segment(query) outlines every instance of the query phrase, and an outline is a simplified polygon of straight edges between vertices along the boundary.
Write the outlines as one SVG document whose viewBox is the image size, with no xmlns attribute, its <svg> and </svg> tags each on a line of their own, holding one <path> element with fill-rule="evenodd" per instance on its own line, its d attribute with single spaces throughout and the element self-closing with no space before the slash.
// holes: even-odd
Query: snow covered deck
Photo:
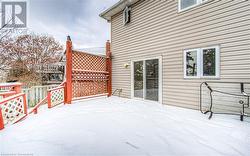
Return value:
<svg viewBox="0 0 250 156">
<path fill-rule="evenodd" d="M 147 102 L 113 97 L 110 98 L 101 98 L 76 102 L 71 105 L 59 106 L 50 110 L 42 111 L 17 124 L 5 128 L 0 134 L 0 154 L 22 154 L 45 155 L 103 155 L 107 156 L 130 155 L 140 156 L 141 155 L 165 155 L 242 155 L 249 155 L 250 151 L 250 122 L 248 117 L 244 122 L 239 121 L 239 116 L 214 115 L 213 120 L 208 120 L 206 116 L 197 111 L 161 105 L 153 102 Z"/>
</svg>

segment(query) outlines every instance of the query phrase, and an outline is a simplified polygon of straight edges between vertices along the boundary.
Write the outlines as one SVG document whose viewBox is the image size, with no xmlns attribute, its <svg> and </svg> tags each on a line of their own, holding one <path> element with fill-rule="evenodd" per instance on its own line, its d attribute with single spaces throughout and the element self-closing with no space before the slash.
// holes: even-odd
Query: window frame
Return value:
<svg viewBox="0 0 250 156">
<path fill-rule="evenodd" d="M 200 53 L 200 49 L 198 48 L 196 49 L 190 49 L 184 50 L 184 78 L 199 78 L 200 72 L 200 61 L 201 63 L 200 59 L 200 55 L 199 57 Z M 186 58 L 187 54 L 187 52 L 191 52 L 189 51 L 196 51 L 197 55 L 197 75 L 195 76 L 187 76 L 186 73 L 187 67 L 186 69 L 187 65 L 186 67 L 187 62 Z"/>
<path fill-rule="evenodd" d="M 201 48 L 200 53 L 200 62 L 201 66 L 200 64 L 201 69 L 200 74 L 201 74 L 200 77 L 203 78 L 219 78 L 220 76 L 220 50 L 219 46 L 210 46 L 212 47 L 207 47 Z M 215 50 L 215 76 L 204 76 L 203 69 L 203 50 L 207 49 L 211 49 L 214 48 Z"/>
<path fill-rule="evenodd" d="M 181 2 L 184 0 L 178 0 L 178 12 L 180 12 L 188 10 L 202 4 L 208 1 L 209 0 L 197 0 L 197 3 L 188 7 L 181 9 Z"/>
<path fill-rule="evenodd" d="M 125 25 L 129 23 L 130 23 L 131 19 L 131 7 L 127 6 L 126 6 L 123 11 L 123 24 Z"/>
<path fill-rule="evenodd" d="M 145 80 L 146 76 L 147 75 L 143 74 L 143 82 L 144 80 L 143 87 L 143 98 L 134 97 L 134 62 L 143 61 L 143 73 L 146 73 L 146 69 L 145 64 L 146 60 L 149 60 L 158 59 L 159 71 L 158 76 L 159 80 L 158 83 L 159 87 L 158 97 L 158 101 L 153 101 L 153 102 L 157 102 L 161 104 L 162 104 L 163 98 L 163 84 L 162 86 L 163 80 L 163 67 L 162 56 L 157 56 L 153 57 L 142 57 L 130 60 L 131 69 L 130 77 L 131 75 L 130 86 L 131 91 L 130 93 L 131 95 L 129 96 L 133 99 L 141 100 L 146 101 L 150 101 L 152 102 L 152 100 L 149 100 L 145 98 L 145 92 L 146 84 L 144 78 Z"/>
<path fill-rule="evenodd" d="M 195 78 L 195 79 L 199 78 L 203 78 L 214 79 L 220 78 L 220 47 L 218 46 L 210 46 L 208 47 L 192 49 L 187 49 L 183 51 L 183 62 L 184 62 L 183 66 L 183 70 L 184 78 L 187 79 L 191 79 Z M 207 49 L 211 49 L 214 48 L 215 50 L 215 76 L 204 76 L 203 73 L 203 50 Z M 186 73 L 187 68 L 186 67 L 187 62 L 186 60 L 186 56 L 187 52 L 191 52 L 189 51 L 196 51 L 197 53 L 197 75 L 195 76 L 187 76 Z"/>
</svg>

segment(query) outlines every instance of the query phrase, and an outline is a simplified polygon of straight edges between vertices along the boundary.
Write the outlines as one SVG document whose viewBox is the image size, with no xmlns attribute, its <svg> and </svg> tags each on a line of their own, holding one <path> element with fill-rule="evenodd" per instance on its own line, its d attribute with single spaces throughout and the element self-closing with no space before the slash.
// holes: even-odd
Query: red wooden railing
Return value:
<svg viewBox="0 0 250 156">
<path fill-rule="evenodd" d="M 49 90 L 47 96 L 43 99 L 28 113 L 27 110 L 26 98 L 25 94 L 21 93 L 21 83 L 0 84 L 0 89 L 4 87 L 6 91 L 0 94 L 4 98 L 0 102 L 0 130 L 4 128 L 4 125 L 11 124 L 15 123 L 21 120 L 29 114 L 33 113 L 36 114 L 38 113 L 38 108 L 47 102 L 49 109 L 63 103 L 66 104 L 71 104 L 72 101 L 82 99 L 100 96 L 111 96 L 112 91 L 111 80 L 112 69 L 111 68 L 112 64 L 111 59 L 110 43 L 111 42 L 107 41 L 106 46 L 106 57 L 72 50 L 72 43 L 70 39 L 68 39 L 66 45 L 66 81 L 57 87 Z"/>
<path fill-rule="evenodd" d="M 65 103 L 65 86 L 66 82 L 62 82 L 64 83 L 61 83 L 58 87 L 48 90 L 48 92 L 47 96 L 43 99 L 37 104 L 33 108 L 29 113 L 30 114 L 34 113 L 35 114 L 39 113 L 38 112 L 38 108 L 47 102 L 48 106 L 48 108 L 51 108 L 59 104 L 64 103 Z M 63 97 L 63 100 L 59 100 L 58 98 L 59 96 Z M 62 90 L 60 93 L 59 90 Z"/>
<path fill-rule="evenodd" d="M 48 100 L 48 97 L 47 96 L 43 99 L 33 107 L 33 109 L 28 113 L 31 114 L 33 113 L 36 114 L 38 113 L 38 109 L 41 105 L 45 104 Z"/>
<path fill-rule="evenodd" d="M 0 130 L 4 128 L 4 125 L 12 124 L 17 122 L 21 120 L 22 119 L 27 116 L 27 109 L 26 98 L 25 94 L 21 93 L 15 95 L 7 97 L 0 101 Z"/>
<path fill-rule="evenodd" d="M 21 93 L 21 89 L 22 83 L 2 83 L 4 84 L 0 84 L 0 90 L 4 90 L 5 92 L 0 93 L 0 96 L 4 98 L 5 98 L 12 95 L 19 93 Z"/>
<path fill-rule="evenodd" d="M 49 90 L 48 93 L 47 100 L 48 98 L 48 108 L 51 108 L 58 105 L 62 103 L 64 103 L 65 99 L 64 98 L 64 91 L 65 87 L 64 86 L 60 86 Z"/>
<path fill-rule="evenodd" d="M 1 93 L 0 94 L 0 95 L 3 99 L 0 100 L 0 130 L 4 128 L 4 124 L 5 125 L 18 122 L 19 121 L 26 116 L 27 116 L 27 109 L 26 98 L 25 94 L 22 94 L 21 92 L 21 88 L 22 84 L 20 83 L 7 83 L 5 84 L 0 84 L 0 88 L 1 90 L 3 89 L 6 91 Z"/>
</svg>

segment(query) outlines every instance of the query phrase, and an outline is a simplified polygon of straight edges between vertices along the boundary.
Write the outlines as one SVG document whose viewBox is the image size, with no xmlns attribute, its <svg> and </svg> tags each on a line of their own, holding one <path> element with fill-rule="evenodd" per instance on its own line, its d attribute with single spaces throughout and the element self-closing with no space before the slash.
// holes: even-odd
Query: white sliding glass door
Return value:
<svg viewBox="0 0 250 156">
<path fill-rule="evenodd" d="M 161 102 L 161 59 L 157 58 L 155 59 L 149 59 L 136 61 L 132 61 L 132 96 L 133 98 L 137 98 Z"/>
</svg>

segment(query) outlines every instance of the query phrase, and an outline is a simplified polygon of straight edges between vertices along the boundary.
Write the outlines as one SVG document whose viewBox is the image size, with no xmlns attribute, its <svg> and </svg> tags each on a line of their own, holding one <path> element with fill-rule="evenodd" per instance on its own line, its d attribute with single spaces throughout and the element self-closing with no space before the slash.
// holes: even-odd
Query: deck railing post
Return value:
<svg viewBox="0 0 250 156">
<path fill-rule="evenodd" d="M 24 113 L 27 114 L 28 114 L 28 108 L 27 103 L 26 94 L 23 94 L 23 101 Z"/>
<path fill-rule="evenodd" d="M 22 91 L 21 86 L 23 85 L 21 84 L 17 84 L 19 85 L 15 85 L 12 90 L 16 92 L 16 94 L 23 92 Z"/>
<path fill-rule="evenodd" d="M 48 102 L 48 108 L 52 108 L 51 97 L 51 92 L 49 90 L 48 92 L 47 98 Z"/>
<path fill-rule="evenodd" d="M 110 47 L 110 43 L 109 39 L 106 43 L 106 66 L 108 74 L 107 88 L 108 96 L 108 97 L 112 95 L 112 68 L 111 53 Z"/>
<path fill-rule="evenodd" d="M 64 84 L 64 102 L 63 102 L 65 106 L 66 102 L 67 93 L 66 90 L 66 81 Z"/>
<path fill-rule="evenodd" d="M 70 38 L 69 35 L 66 43 L 66 82 L 65 89 L 66 87 L 65 92 L 66 92 L 65 95 L 65 103 L 67 104 L 71 104 L 72 100 L 72 43 Z"/>
<path fill-rule="evenodd" d="M 0 130 L 4 129 L 4 123 L 2 113 L 2 108 L 0 106 Z"/>
</svg>

